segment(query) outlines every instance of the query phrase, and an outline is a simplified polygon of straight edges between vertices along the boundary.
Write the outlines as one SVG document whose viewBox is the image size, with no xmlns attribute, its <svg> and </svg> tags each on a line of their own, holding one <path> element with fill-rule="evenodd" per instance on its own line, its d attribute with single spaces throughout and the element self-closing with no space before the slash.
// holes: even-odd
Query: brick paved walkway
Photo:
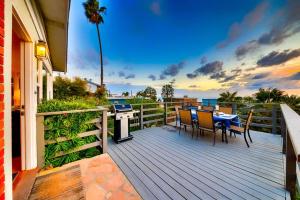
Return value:
<svg viewBox="0 0 300 200">
<path fill-rule="evenodd" d="M 62 167 L 40 172 L 40 176 L 41 176 L 62 170 L 75 165 L 80 165 L 81 173 L 81 178 L 84 189 L 85 196 L 87 200 L 137 200 L 142 199 L 125 176 L 108 154 L 103 154 L 92 158 L 83 160 L 68 164 Z M 51 189 L 58 189 L 60 183 L 57 183 L 57 188 L 48 188 Z M 48 177 L 51 179 L 51 176 Z"/>
</svg>

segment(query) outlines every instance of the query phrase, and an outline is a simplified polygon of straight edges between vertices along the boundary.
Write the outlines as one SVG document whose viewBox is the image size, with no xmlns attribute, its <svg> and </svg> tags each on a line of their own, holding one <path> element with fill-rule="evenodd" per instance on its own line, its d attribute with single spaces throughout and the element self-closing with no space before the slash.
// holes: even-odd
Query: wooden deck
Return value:
<svg viewBox="0 0 300 200">
<path fill-rule="evenodd" d="M 281 151 L 281 138 L 280 136 L 256 132 L 252 131 L 252 137 L 254 142 L 248 149 L 241 135 L 237 135 L 237 138 L 229 138 L 229 144 L 221 143 L 220 133 L 215 146 L 212 146 L 212 135 L 208 133 L 204 136 L 200 136 L 196 139 L 192 139 L 189 133 L 182 131 L 182 135 L 178 135 L 178 130 L 169 126 L 144 129 L 133 133 L 135 139 L 120 144 L 116 144 L 110 141 L 109 146 L 109 153 L 113 159 L 132 183 L 143 199 L 206 199 L 204 200 L 214 199 L 286 199 L 286 192 L 284 188 L 284 165 L 285 159 Z"/>
</svg>

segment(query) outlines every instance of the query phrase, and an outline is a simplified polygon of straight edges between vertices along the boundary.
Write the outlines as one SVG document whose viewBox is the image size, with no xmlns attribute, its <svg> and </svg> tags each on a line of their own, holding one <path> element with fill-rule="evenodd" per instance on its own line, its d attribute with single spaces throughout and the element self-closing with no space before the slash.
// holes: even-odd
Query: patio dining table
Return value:
<svg viewBox="0 0 300 200">
<path fill-rule="evenodd" d="M 222 124 L 222 131 L 225 135 L 225 140 L 227 144 L 227 141 L 228 143 L 227 138 L 226 130 L 230 128 L 231 125 L 239 126 L 240 125 L 240 121 L 238 115 L 234 114 L 230 114 L 218 113 L 214 112 L 213 115 L 213 119 L 215 123 L 219 123 L 218 122 Z M 189 109 L 191 110 L 192 118 L 194 121 L 198 120 L 197 112 L 198 108 L 194 107 L 190 107 Z M 223 134 L 222 136 L 222 142 L 223 140 Z"/>
</svg>

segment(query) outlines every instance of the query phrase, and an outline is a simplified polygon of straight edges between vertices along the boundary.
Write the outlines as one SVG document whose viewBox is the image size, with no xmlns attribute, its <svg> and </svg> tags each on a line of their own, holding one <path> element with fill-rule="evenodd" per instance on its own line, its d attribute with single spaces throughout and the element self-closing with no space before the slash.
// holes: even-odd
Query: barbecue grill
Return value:
<svg viewBox="0 0 300 200">
<path fill-rule="evenodd" d="M 115 104 L 114 106 L 113 104 L 114 118 L 114 141 L 117 143 L 128 140 L 132 139 L 133 137 L 130 133 L 130 129 L 129 123 L 130 125 L 130 118 L 131 120 L 134 116 L 134 114 L 135 112 L 130 104 Z"/>
</svg>

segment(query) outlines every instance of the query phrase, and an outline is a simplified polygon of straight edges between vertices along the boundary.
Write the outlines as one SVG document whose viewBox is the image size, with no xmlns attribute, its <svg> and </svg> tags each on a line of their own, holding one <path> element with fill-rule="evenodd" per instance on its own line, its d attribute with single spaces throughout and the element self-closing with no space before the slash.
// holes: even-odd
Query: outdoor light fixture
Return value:
<svg viewBox="0 0 300 200">
<path fill-rule="evenodd" d="M 42 59 L 46 58 L 46 42 L 40 40 L 36 43 L 35 50 L 35 54 L 37 58 Z"/>
</svg>

